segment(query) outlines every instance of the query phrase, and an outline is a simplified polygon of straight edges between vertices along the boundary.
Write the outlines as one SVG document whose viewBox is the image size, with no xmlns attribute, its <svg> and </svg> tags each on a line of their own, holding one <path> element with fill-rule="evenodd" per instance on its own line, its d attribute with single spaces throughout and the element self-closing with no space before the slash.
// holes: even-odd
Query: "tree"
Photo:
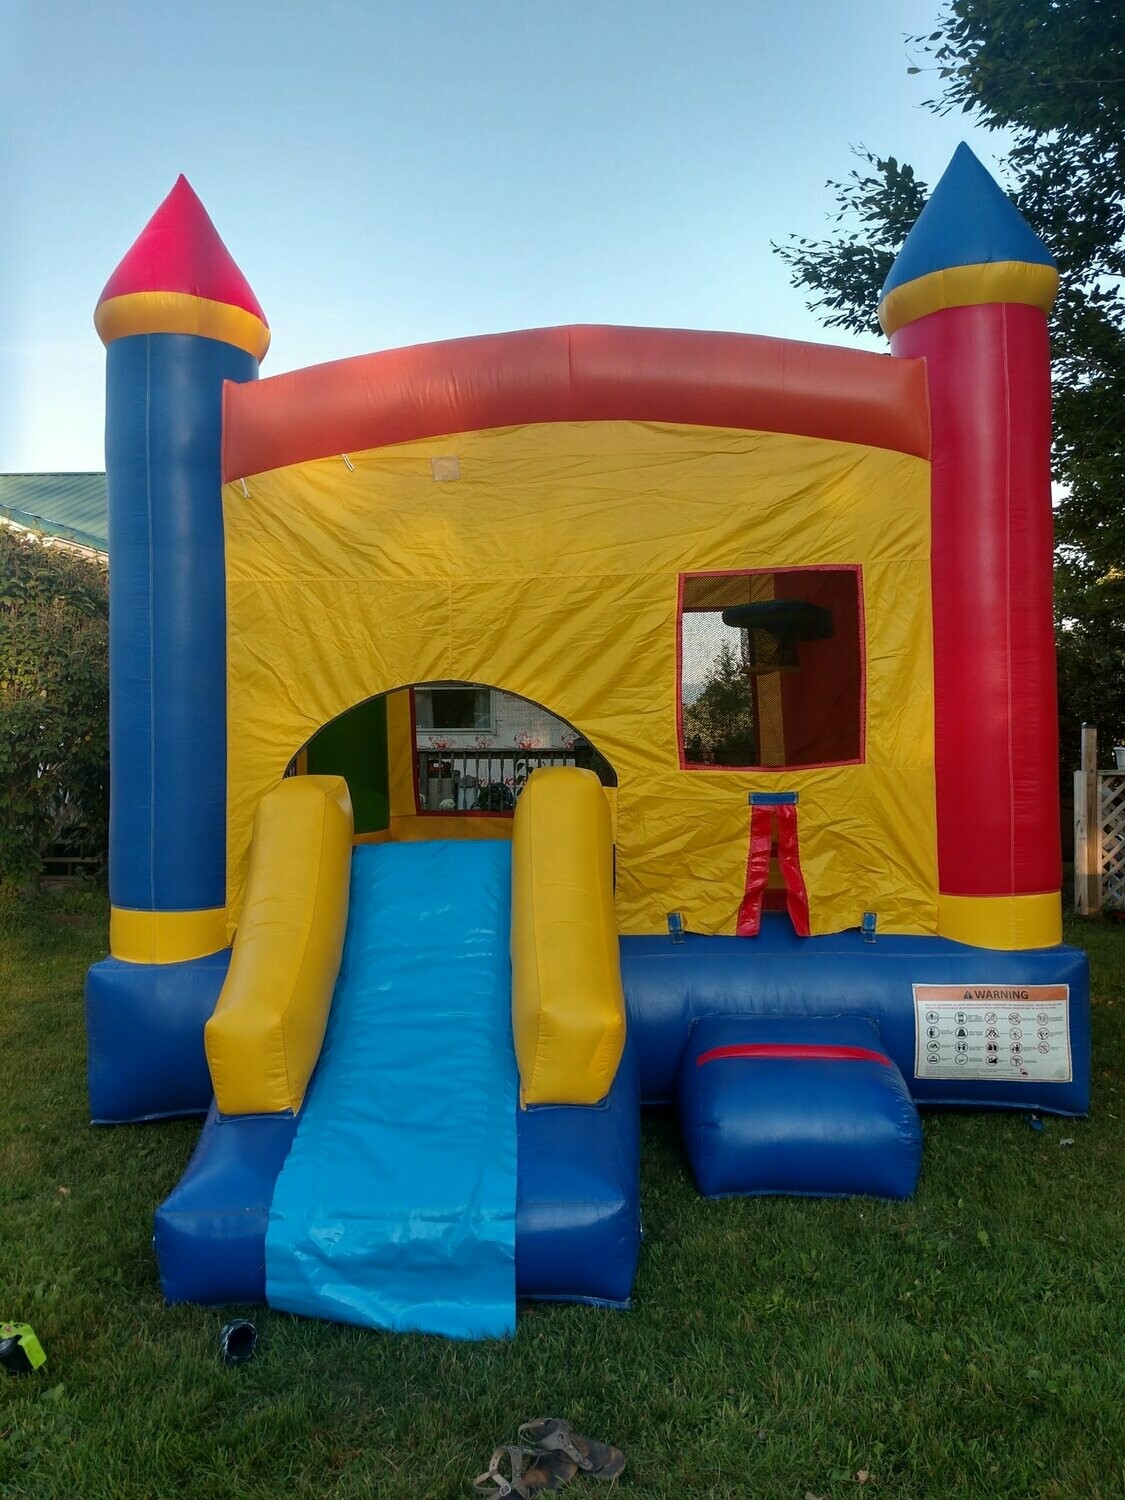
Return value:
<svg viewBox="0 0 1125 1500">
<path fill-rule="evenodd" d="M 108 593 L 105 568 L 96 562 L 0 525 L 0 886 L 21 887 L 38 875 L 50 846 L 63 836 L 75 853 L 104 858 L 107 844 L 108 802 Z"/>
<path fill-rule="evenodd" d="M 1055 384 L 1053 470 L 1063 493 L 1056 510 L 1057 556 L 1056 589 L 1060 684 L 1060 726 L 1065 768 L 1073 760 L 1076 723 L 1084 717 L 1102 725 L 1105 744 L 1125 742 L 1125 460 L 1125 223 L 1125 6 L 1110 0 L 950 0 L 933 33 L 908 39 L 919 59 L 908 71 L 935 76 L 939 88 L 926 105 L 941 115 L 960 108 L 989 130 L 1008 129 L 1015 139 L 1007 161 L 1011 195 L 1058 261 L 1062 285 L 1051 317 Z M 929 192 L 908 165 L 861 149 L 862 168 L 827 186 L 835 193 L 837 234 L 817 241 L 794 237 L 776 249 L 827 324 L 859 332 L 876 329 L 875 310 L 883 280 Z"/>
<path fill-rule="evenodd" d="M 683 709 L 683 738 L 689 761 L 711 761 L 720 765 L 754 765 L 758 759 L 753 718 L 752 699 L 744 666 L 729 642 L 724 640 L 716 657 L 706 672 L 705 683 L 694 702 Z"/>
</svg>

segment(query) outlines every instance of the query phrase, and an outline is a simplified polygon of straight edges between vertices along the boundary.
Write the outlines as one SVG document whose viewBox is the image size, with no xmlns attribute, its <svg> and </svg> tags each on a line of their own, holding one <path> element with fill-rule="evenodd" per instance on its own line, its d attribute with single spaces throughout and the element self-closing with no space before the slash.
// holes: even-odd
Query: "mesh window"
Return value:
<svg viewBox="0 0 1125 1500">
<path fill-rule="evenodd" d="M 687 767 L 780 768 L 855 762 L 862 759 L 863 660 L 859 571 L 853 568 L 801 568 L 731 574 L 687 575 L 683 578 L 680 635 L 681 754 Z"/>
</svg>

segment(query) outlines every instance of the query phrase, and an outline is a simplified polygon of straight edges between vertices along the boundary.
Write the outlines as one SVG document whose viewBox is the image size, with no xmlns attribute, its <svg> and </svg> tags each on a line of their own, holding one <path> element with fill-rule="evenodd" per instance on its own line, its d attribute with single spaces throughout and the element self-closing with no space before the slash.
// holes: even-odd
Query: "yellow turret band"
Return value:
<svg viewBox="0 0 1125 1500">
<path fill-rule="evenodd" d="M 1059 276 L 1054 266 L 1017 261 L 958 266 L 932 272 L 896 287 L 886 294 L 879 305 L 879 321 L 888 337 L 902 327 L 932 313 L 954 307 L 999 303 L 1015 303 L 1038 307 L 1045 313 L 1050 310 L 1058 290 Z"/>
<path fill-rule="evenodd" d="M 94 315 L 95 326 L 105 346 L 122 337 L 150 333 L 176 333 L 197 335 L 238 347 L 260 361 L 270 345 L 270 330 L 260 318 L 242 308 L 185 293 L 152 291 L 133 293 L 107 299 L 99 304 Z"/>
</svg>

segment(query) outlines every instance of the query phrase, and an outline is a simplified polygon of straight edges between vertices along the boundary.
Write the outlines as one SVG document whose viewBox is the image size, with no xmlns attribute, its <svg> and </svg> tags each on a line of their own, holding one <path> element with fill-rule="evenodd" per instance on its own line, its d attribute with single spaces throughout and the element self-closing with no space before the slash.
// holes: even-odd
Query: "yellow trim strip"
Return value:
<svg viewBox="0 0 1125 1500">
<path fill-rule="evenodd" d="M 189 960 L 220 951 L 227 946 L 225 908 L 171 912 L 154 912 L 111 907 L 110 922 L 110 950 L 113 957 L 133 963 L 168 964 Z"/>
<path fill-rule="evenodd" d="M 942 937 L 976 947 L 1011 950 L 1056 946 L 1062 939 L 1061 897 L 1058 892 L 1004 897 L 972 897 L 938 894 L 938 931 Z"/>
<path fill-rule="evenodd" d="M 270 345 L 270 330 L 260 318 L 242 308 L 186 293 L 170 292 L 138 292 L 108 299 L 97 306 L 94 317 L 95 326 L 105 346 L 122 337 L 148 333 L 179 333 L 199 335 L 240 348 L 260 361 Z"/>
<path fill-rule="evenodd" d="M 1058 290 L 1059 278 L 1057 270 L 1052 266 L 1014 261 L 952 267 L 922 276 L 892 289 L 879 304 L 879 320 L 888 337 L 902 327 L 928 314 L 948 308 L 993 303 L 1017 303 L 1038 307 L 1046 313 L 1050 310 Z"/>
</svg>

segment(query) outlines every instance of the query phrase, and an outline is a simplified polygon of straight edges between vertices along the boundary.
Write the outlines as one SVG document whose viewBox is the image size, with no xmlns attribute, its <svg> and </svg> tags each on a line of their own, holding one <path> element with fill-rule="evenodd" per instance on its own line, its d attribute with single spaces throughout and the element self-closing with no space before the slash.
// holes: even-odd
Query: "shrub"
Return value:
<svg viewBox="0 0 1125 1500">
<path fill-rule="evenodd" d="M 0 525 L 0 885 L 23 886 L 38 876 L 50 847 L 61 840 L 75 854 L 105 859 L 108 833 L 108 584 L 106 570 L 99 562 Z"/>
</svg>

